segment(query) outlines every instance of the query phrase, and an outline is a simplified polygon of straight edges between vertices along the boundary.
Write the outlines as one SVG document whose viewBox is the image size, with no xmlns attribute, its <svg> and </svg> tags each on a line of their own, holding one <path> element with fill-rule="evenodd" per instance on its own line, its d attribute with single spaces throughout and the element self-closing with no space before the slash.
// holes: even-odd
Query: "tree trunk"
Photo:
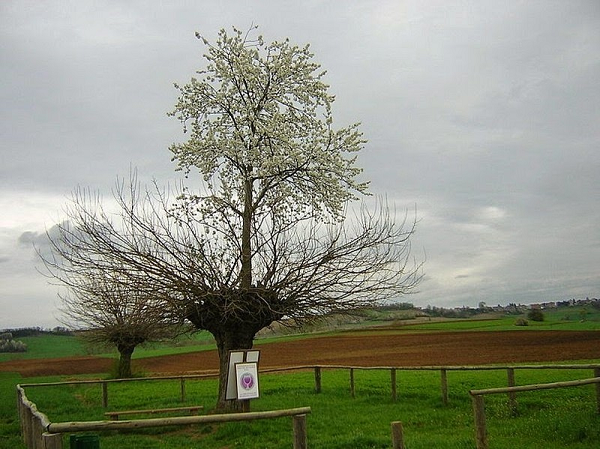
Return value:
<svg viewBox="0 0 600 449">
<path fill-rule="evenodd" d="M 240 286 L 241 291 L 249 291 L 252 286 L 252 253 L 251 236 L 253 216 L 252 207 L 252 197 L 253 199 L 252 183 L 249 179 L 244 182 L 244 204 L 241 243 L 241 259 Z"/>
<path fill-rule="evenodd" d="M 120 354 L 118 365 L 118 369 L 117 378 L 132 378 L 131 361 L 132 355 L 136 346 L 123 345 L 119 345 L 118 350 Z"/>
<path fill-rule="evenodd" d="M 241 290 L 229 290 L 207 294 L 187 306 L 186 317 L 197 329 L 204 329 L 210 332 L 216 340 L 219 357 L 219 385 L 217 405 L 218 410 L 224 412 L 231 412 L 244 411 L 244 405 L 246 401 L 226 400 L 229 352 L 233 350 L 247 350 L 253 348 L 253 340 L 256 333 L 273 322 L 282 318 L 283 314 L 277 311 L 278 307 L 278 296 L 276 292 L 260 289 L 245 291 Z"/>
<path fill-rule="evenodd" d="M 214 334 L 218 349 L 220 369 L 219 370 L 219 384 L 217 406 L 217 410 L 223 412 L 237 412 L 248 411 L 245 402 L 236 399 L 230 400 L 226 399 L 228 373 L 229 369 L 229 352 L 233 350 L 247 350 L 252 348 L 253 344 L 253 340 L 256 333 L 253 327 L 245 324 L 241 324 L 237 327 L 233 328 L 223 328 Z"/>
</svg>

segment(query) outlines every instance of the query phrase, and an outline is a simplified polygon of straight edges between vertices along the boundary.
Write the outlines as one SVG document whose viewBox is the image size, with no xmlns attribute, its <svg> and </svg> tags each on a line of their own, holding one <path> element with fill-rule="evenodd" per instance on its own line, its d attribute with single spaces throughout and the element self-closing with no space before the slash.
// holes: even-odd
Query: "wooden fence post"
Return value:
<svg viewBox="0 0 600 449">
<path fill-rule="evenodd" d="M 306 418 L 306 414 L 302 414 L 298 415 L 293 415 L 293 430 L 294 438 L 293 449 L 307 449 L 307 437 Z"/>
<path fill-rule="evenodd" d="M 23 440 L 27 448 L 33 448 L 33 443 L 34 445 L 32 426 L 33 422 L 33 414 L 31 408 L 26 405 L 23 408 L 23 415 L 22 419 L 23 429 Z"/>
<path fill-rule="evenodd" d="M 186 392 L 185 379 L 182 377 L 180 380 L 181 401 L 182 403 L 186 401 Z"/>
<path fill-rule="evenodd" d="M 315 392 L 317 393 L 321 393 L 321 369 L 319 366 L 315 366 L 314 370 L 315 382 Z"/>
<path fill-rule="evenodd" d="M 509 408 L 512 415 L 515 416 L 517 412 L 516 393 L 513 391 L 508 392 Z M 508 387 L 515 387 L 515 372 L 514 368 L 507 368 Z"/>
<path fill-rule="evenodd" d="M 355 383 L 354 372 L 354 368 L 350 368 L 350 387 L 351 397 L 354 398 L 355 398 Z"/>
<path fill-rule="evenodd" d="M 42 436 L 45 431 L 44 427 L 41 420 L 39 416 L 33 415 L 33 423 L 32 428 L 33 432 L 34 448 L 37 449 L 43 449 L 43 440 Z"/>
<path fill-rule="evenodd" d="M 448 403 L 448 392 L 447 375 L 447 371 L 446 369 L 441 369 L 440 371 L 441 379 L 441 383 L 442 403 L 445 405 L 449 404 Z"/>
<path fill-rule="evenodd" d="M 398 421 L 391 423 L 392 437 L 392 444 L 393 449 L 404 449 L 404 445 L 403 430 L 402 423 Z"/>
<path fill-rule="evenodd" d="M 107 408 L 108 406 L 108 386 L 107 382 L 103 381 L 102 384 L 102 404 L 103 408 Z"/>
<path fill-rule="evenodd" d="M 43 445 L 42 446 L 43 449 L 63 449 L 62 434 L 56 434 L 44 433 L 42 436 Z"/>
<path fill-rule="evenodd" d="M 476 445 L 477 449 L 488 449 L 488 445 L 486 425 L 486 421 L 484 400 L 484 396 L 480 395 L 473 395 L 472 398 L 473 405 L 475 426 L 476 434 Z"/>
<path fill-rule="evenodd" d="M 19 419 L 20 430 L 22 438 L 24 436 L 23 427 L 23 419 L 24 413 L 23 409 L 25 406 L 23 403 L 23 391 L 22 389 L 18 387 L 17 390 L 17 411 Z"/>
<path fill-rule="evenodd" d="M 596 393 L 597 411 L 600 415 L 600 383 L 595 383 Z M 595 368 L 594 371 L 594 377 L 600 377 L 600 368 Z"/>
<path fill-rule="evenodd" d="M 392 401 L 395 402 L 397 401 L 397 390 L 396 373 L 396 369 L 392 368 L 390 372 L 391 382 L 391 389 Z"/>
</svg>

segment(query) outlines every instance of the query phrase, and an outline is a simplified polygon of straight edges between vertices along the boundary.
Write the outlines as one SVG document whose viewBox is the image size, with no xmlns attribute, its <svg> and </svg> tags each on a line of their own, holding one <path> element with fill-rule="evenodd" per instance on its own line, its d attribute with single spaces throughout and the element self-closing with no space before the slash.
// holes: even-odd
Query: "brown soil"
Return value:
<svg viewBox="0 0 600 449">
<path fill-rule="evenodd" d="M 278 343 L 258 344 L 254 348 L 261 350 L 260 363 L 261 368 L 283 367 L 320 364 L 326 365 L 380 366 L 477 365 L 499 363 L 555 362 L 600 359 L 600 331 L 540 331 L 400 333 L 384 329 L 344 333 L 333 336 L 321 336 Z M 98 357 L 77 357 L 78 358 L 9 361 L 0 363 L 0 371 L 18 372 L 25 377 L 33 376 L 105 373 L 110 372 L 114 359 Z M 133 369 L 150 374 L 175 374 L 214 371 L 218 369 L 218 359 L 216 351 L 202 351 L 193 353 L 133 360 Z"/>
</svg>

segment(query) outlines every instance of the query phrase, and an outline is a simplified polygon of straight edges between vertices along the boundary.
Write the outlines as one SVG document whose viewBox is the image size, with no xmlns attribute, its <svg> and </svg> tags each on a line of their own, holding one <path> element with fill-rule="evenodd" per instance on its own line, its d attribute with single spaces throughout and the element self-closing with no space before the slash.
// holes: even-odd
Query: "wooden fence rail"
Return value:
<svg viewBox="0 0 600 449">
<path fill-rule="evenodd" d="M 596 386 L 597 412 L 600 413 L 600 395 L 598 392 L 600 388 L 600 376 L 594 378 L 571 381 L 557 382 L 552 383 L 518 386 L 499 388 L 493 388 L 481 390 L 472 390 L 469 392 L 472 398 L 476 436 L 476 443 L 477 449 L 488 449 L 488 438 L 486 426 L 486 422 L 484 396 L 492 394 L 502 394 L 506 393 L 513 394 L 517 392 L 532 391 L 580 386 L 584 385 L 595 384 Z"/>
<path fill-rule="evenodd" d="M 378 366 L 371 367 L 340 365 L 310 365 L 281 368 L 276 368 L 261 370 L 261 373 L 268 373 L 298 370 L 314 370 L 315 388 L 316 393 L 322 392 L 323 384 L 322 376 L 324 370 L 349 370 L 349 389 L 351 397 L 356 397 L 356 382 L 355 371 L 362 370 L 386 370 L 390 372 L 391 394 L 391 399 L 395 402 L 398 396 L 396 371 L 440 371 L 441 400 L 443 404 L 447 405 L 449 401 L 448 372 L 453 371 L 478 371 L 505 370 L 507 374 L 507 384 L 509 388 L 515 386 L 515 371 L 520 370 L 546 370 L 550 369 L 565 370 L 593 370 L 595 376 L 600 378 L 600 364 L 562 364 L 560 365 L 515 365 L 501 366 L 497 365 L 477 366 Z M 516 392 L 508 392 L 511 411 L 516 412 Z M 600 385 L 597 391 L 600 399 Z"/>
<path fill-rule="evenodd" d="M 21 387 L 25 388 L 40 387 L 61 386 L 74 385 L 100 385 L 102 390 L 102 404 L 104 408 L 108 408 L 108 401 L 109 397 L 108 392 L 108 388 L 109 384 L 133 382 L 156 381 L 180 380 L 180 398 L 181 402 L 186 402 L 186 389 L 185 385 L 186 379 L 190 380 L 194 379 L 198 380 L 218 377 L 218 372 L 211 372 L 211 373 L 191 375 L 167 376 L 160 376 L 141 378 L 113 379 L 105 380 L 85 380 L 77 381 L 55 382 L 28 384 L 21 384 Z"/>
<path fill-rule="evenodd" d="M 91 431 L 101 431 L 129 429 L 210 423 L 219 423 L 239 421 L 250 421 L 262 419 L 272 419 L 284 417 L 293 417 L 293 449 L 307 449 L 306 415 L 312 412 L 310 407 L 303 407 L 291 409 L 257 412 L 240 413 L 198 416 L 187 416 L 114 421 L 93 421 L 54 423 L 50 422 L 45 414 L 38 411 L 36 405 L 28 399 L 22 386 L 17 384 L 18 407 L 24 443 L 28 449 L 63 449 L 62 438 L 62 433 L 73 433 Z"/>
<path fill-rule="evenodd" d="M 356 387 L 355 370 L 389 370 L 391 384 L 390 393 L 392 401 L 396 401 L 398 396 L 396 371 L 440 371 L 441 401 L 445 405 L 449 403 L 448 373 L 452 371 L 474 371 L 505 370 L 507 374 L 507 387 L 515 387 L 515 371 L 520 370 L 546 370 L 550 369 L 567 370 L 579 369 L 584 370 L 593 370 L 595 377 L 600 377 L 600 364 L 563 364 L 561 365 L 515 365 L 501 366 L 497 365 L 489 366 L 379 366 L 372 367 L 339 365 L 308 365 L 265 369 L 261 369 L 261 374 L 291 371 L 314 370 L 315 392 L 320 393 L 323 387 L 322 375 L 324 370 L 348 370 L 350 377 L 350 393 L 353 398 L 356 394 Z M 171 376 L 161 376 L 144 378 L 126 379 L 96 380 L 27 384 L 22 384 L 22 387 L 32 387 L 85 384 L 100 384 L 102 389 L 102 404 L 104 408 L 108 408 L 109 398 L 108 385 L 115 383 L 150 381 L 179 380 L 180 384 L 179 392 L 181 402 L 186 402 L 186 380 L 217 378 L 219 372 L 213 371 L 202 374 Z M 516 412 L 516 397 L 515 392 L 508 392 L 511 411 Z M 600 385 L 597 389 L 600 398 Z"/>
<path fill-rule="evenodd" d="M 299 407 L 299 408 L 269 411 L 222 414 L 194 416 L 184 416 L 161 418 L 135 419 L 131 420 L 109 421 L 88 421 L 78 422 L 48 423 L 45 430 L 49 433 L 69 433 L 89 431 L 136 429 L 165 426 L 215 423 L 234 422 L 297 416 L 305 416 L 311 412 L 311 407 Z"/>
</svg>

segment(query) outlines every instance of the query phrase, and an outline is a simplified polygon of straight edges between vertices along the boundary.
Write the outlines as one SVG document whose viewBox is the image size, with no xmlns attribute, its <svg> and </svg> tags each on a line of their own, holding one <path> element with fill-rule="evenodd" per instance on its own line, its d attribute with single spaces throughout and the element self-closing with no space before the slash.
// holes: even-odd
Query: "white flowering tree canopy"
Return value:
<svg viewBox="0 0 600 449">
<path fill-rule="evenodd" d="M 222 29 L 214 45 L 197 34 L 207 47 L 205 69 L 183 86 L 176 85 L 181 94 L 172 115 L 181 121 L 189 135 L 187 142 L 172 145 L 170 149 L 180 168 L 188 174 L 194 169 L 198 170 L 206 184 L 206 195 L 194 197 L 204 215 L 230 213 L 243 217 L 245 213 L 255 218 L 265 213 L 274 214 L 281 220 L 297 221 L 306 218 L 341 219 L 345 204 L 359 193 L 366 193 L 367 184 L 356 180 L 362 170 L 355 165 L 356 155 L 365 142 L 357 124 L 334 130 L 331 109 L 334 97 L 328 93 L 328 85 L 323 82 L 324 71 L 314 61 L 308 45 L 304 47 L 292 46 L 289 41 L 265 43 L 261 35 L 254 37 L 256 27 L 245 34 L 234 28 L 232 36 Z"/>
</svg>

